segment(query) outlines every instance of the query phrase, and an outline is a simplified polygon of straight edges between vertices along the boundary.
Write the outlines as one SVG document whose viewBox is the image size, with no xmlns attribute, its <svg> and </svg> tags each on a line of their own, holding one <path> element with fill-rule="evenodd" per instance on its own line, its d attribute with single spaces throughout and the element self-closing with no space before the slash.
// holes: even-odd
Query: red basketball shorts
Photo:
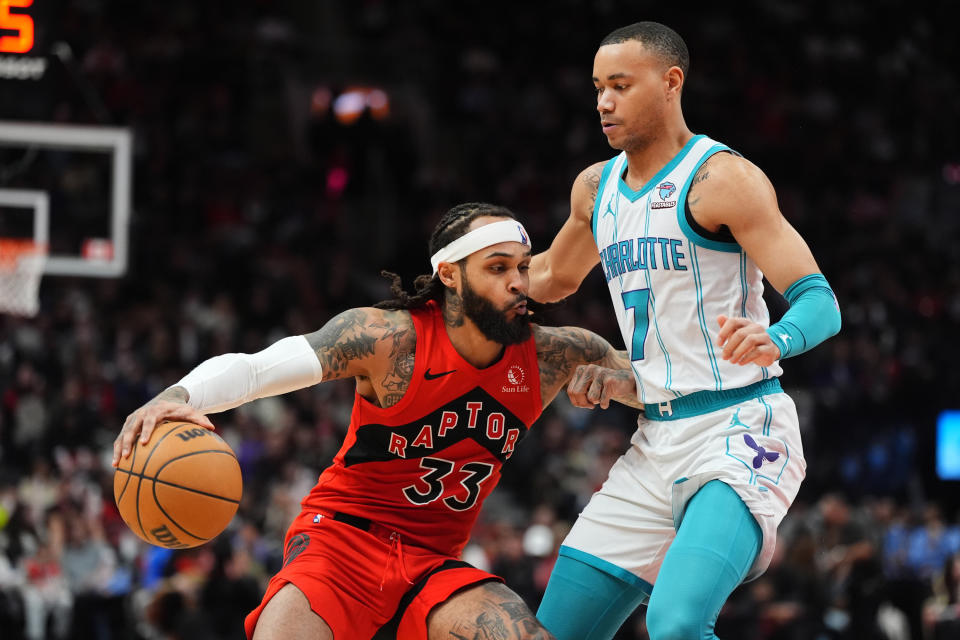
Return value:
<svg viewBox="0 0 960 640">
<path fill-rule="evenodd" d="M 323 619 L 332 630 L 335 640 L 427 640 L 427 616 L 433 608 L 461 589 L 487 581 L 501 579 L 457 559 L 417 547 L 404 545 L 399 535 L 363 519 L 334 514 L 321 515 L 314 512 L 304 512 L 297 517 L 287 532 L 283 567 L 269 582 L 262 603 L 246 617 L 245 626 L 247 637 L 251 639 L 260 615 L 269 600 L 287 583 L 292 583 L 305 594 L 313 611 Z"/>
</svg>

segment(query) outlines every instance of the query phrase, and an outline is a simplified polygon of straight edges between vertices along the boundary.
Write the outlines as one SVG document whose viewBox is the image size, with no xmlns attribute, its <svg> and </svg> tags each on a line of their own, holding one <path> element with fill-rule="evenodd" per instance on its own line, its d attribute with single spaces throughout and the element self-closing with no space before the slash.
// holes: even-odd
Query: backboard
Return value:
<svg viewBox="0 0 960 640">
<path fill-rule="evenodd" d="M 123 275 L 127 268 L 132 189 L 132 134 L 127 128 L 67 125 L 45 123 L 0 121 L 0 151 L 22 155 L 21 167 L 0 171 L 0 235 L 10 235 L 9 229 L 14 229 L 47 246 L 49 251 L 44 270 L 44 274 L 96 277 L 117 277 Z M 70 198 L 59 193 L 64 184 L 77 179 L 57 176 L 66 167 L 89 182 L 93 194 L 83 208 L 84 219 L 67 220 L 64 211 L 69 210 Z M 39 165 L 32 170 L 25 165 Z"/>
</svg>

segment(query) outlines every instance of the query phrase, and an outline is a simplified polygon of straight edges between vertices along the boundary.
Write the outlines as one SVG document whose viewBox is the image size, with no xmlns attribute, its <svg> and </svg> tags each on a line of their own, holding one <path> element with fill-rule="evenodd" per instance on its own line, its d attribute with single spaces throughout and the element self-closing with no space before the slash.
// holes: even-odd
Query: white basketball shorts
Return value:
<svg viewBox="0 0 960 640">
<path fill-rule="evenodd" d="M 673 420 L 650 420 L 642 412 L 629 449 L 613 466 L 606 481 L 583 510 L 563 544 L 607 561 L 654 585 L 661 564 L 681 522 L 686 504 L 703 485 L 712 480 L 722 480 L 736 491 L 754 515 L 763 533 L 763 546 L 746 580 L 757 578 L 768 566 L 775 547 L 777 528 L 797 494 L 806 471 L 795 404 L 783 391 L 752 398 L 731 406 L 690 417 Z"/>
</svg>

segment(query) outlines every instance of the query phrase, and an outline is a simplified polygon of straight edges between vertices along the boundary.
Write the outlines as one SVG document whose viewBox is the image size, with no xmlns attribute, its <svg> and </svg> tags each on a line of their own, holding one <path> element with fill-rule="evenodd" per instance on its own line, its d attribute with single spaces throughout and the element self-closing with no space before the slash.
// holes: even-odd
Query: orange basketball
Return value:
<svg viewBox="0 0 960 640">
<path fill-rule="evenodd" d="M 189 422 L 164 422 L 156 427 L 148 443 L 144 445 L 138 441 L 128 457 L 121 459 L 114 476 L 114 494 L 121 516 L 133 532 L 149 543 L 168 548 L 186 548 L 198 546 L 215 537 L 225 529 L 237 510 L 242 493 L 242 479 L 239 464 L 229 445 L 213 431 Z"/>
</svg>

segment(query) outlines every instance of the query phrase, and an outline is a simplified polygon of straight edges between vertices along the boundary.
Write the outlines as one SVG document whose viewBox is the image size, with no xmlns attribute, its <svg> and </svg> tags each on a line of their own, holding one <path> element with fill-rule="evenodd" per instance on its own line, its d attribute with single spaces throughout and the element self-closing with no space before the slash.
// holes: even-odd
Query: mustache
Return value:
<svg viewBox="0 0 960 640">
<path fill-rule="evenodd" d="M 505 311 L 513 308 L 521 304 L 525 304 L 529 302 L 529 297 L 524 295 L 519 295 L 511 302 L 507 304 L 504 308 Z"/>
</svg>

